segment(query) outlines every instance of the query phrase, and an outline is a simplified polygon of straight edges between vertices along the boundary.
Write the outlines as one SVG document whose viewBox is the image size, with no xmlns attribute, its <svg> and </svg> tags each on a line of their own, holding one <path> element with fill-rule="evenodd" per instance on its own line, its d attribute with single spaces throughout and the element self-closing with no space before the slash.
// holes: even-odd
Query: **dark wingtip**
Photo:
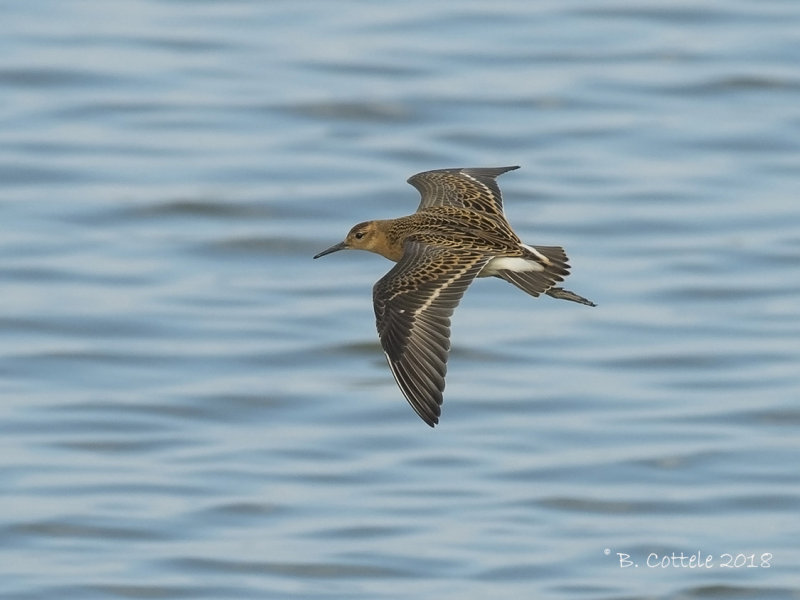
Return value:
<svg viewBox="0 0 800 600">
<path fill-rule="evenodd" d="M 439 418 L 441 413 L 441 409 L 437 405 L 436 410 L 431 411 L 429 410 L 417 410 L 416 406 L 414 408 L 418 415 L 429 427 L 434 428 L 439 422 Z"/>
<path fill-rule="evenodd" d="M 439 415 L 433 413 L 427 412 L 423 412 L 418 410 L 412 406 L 419 417 L 431 428 L 435 428 L 439 421 Z"/>
<path fill-rule="evenodd" d="M 460 169 L 460 171 L 472 173 L 478 175 L 488 176 L 494 178 L 507 172 L 522 168 L 518 165 L 511 165 L 513 166 L 495 167 L 469 167 Z"/>
<path fill-rule="evenodd" d="M 414 181 L 422 176 L 438 173 L 471 173 L 477 175 L 481 175 L 495 178 L 504 173 L 521 168 L 519 165 L 511 165 L 513 166 L 493 167 L 460 167 L 436 169 L 417 173 L 411 176 L 407 180 L 408 184 L 415 185 Z"/>
</svg>

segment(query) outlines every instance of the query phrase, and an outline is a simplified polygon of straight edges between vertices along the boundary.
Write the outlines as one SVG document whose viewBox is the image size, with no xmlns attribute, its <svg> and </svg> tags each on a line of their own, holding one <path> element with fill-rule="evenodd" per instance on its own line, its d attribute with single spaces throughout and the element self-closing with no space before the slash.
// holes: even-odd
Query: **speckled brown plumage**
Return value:
<svg viewBox="0 0 800 600">
<path fill-rule="evenodd" d="M 477 277 L 495 276 L 506 280 L 534 297 L 543 293 L 594 307 L 591 301 L 555 285 L 569 274 L 569 264 L 564 250 L 557 246 L 530 246 L 521 242 L 504 217 L 501 193 L 494 178 L 517 167 L 493 168 L 444 169 L 418 173 L 407 180 L 421 193 L 421 201 L 415 214 L 394 219 L 367 221 L 353 227 L 344 241 L 318 254 L 314 258 L 347 248 L 369 250 L 398 263 L 374 285 L 373 297 L 378 333 L 393 375 L 403 394 L 420 417 L 432 427 L 440 418 L 450 342 L 450 317 L 470 283 Z"/>
</svg>

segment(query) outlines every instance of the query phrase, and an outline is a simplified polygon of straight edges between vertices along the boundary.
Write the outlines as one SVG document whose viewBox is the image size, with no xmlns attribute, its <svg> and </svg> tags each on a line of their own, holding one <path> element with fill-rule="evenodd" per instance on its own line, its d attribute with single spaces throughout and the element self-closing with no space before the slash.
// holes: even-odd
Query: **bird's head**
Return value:
<svg viewBox="0 0 800 600">
<path fill-rule="evenodd" d="M 386 242 L 386 238 L 379 227 L 378 221 L 367 221 L 358 224 L 351 228 L 344 241 L 334 245 L 314 256 L 315 259 L 334 252 L 345 249 L 358 249 L 370 251 L 381 254 L 383 247 Z"/>
</svg>

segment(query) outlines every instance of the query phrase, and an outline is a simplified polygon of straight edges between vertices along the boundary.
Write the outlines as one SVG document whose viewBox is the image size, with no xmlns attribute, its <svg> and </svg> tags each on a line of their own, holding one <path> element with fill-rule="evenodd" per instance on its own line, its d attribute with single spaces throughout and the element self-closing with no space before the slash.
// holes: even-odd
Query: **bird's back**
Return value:
<svg viewBox="0 0 800 600">
<path fill-rule="evenodd" d="M 390 238 L 402 243 L 407 239 L 412 239 L 428 245 L 456 249 L 484 251 L 488 254 L 520 254 L 520 240 L 503 217 L 494 213 L 488 213 L 450 206 L 437 206 L 423 209 L 411 215 L 394 220 L 388 232 Z"/>
</svg>

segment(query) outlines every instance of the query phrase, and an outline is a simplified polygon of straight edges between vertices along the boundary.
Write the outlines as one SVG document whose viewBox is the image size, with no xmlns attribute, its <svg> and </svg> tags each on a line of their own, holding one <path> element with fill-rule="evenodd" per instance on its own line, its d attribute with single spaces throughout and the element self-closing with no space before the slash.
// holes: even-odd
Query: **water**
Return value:
<svg viewBox="0 0 800 600">
<path fill-rule="evenodd" d="M 5 4 L 0 59 L 3 117 L 0 129 L 0 375 L 0 595 L 13 599 L 174 598 L 559 598 L 578 599 L 799 598 L 800 584 L 798 439 L 800 382 L 800 187 L 800 7 L 794 2 L 404 2 L 42 2 Z M 524 167 L 501 178 L 509 218 L 526 242 L 565 245 L 574 268 L 567 287 L 598 302 L 597 309 L 526 296 L 501 281 L 476 281 L 453 319 L 453 349 L 441 426 L 430 431 L 405 404 L 388 371 L 374 333 L 370 287 L 390 266 L 381 257 L 350 251 L 311 261 L 359 220 L 407 215 L 418 203 L 407 176 L 430 168 L 513 164 Z M 712 556 L 709 568 L 647 566 L 673 554 Z"/>
</svg>

